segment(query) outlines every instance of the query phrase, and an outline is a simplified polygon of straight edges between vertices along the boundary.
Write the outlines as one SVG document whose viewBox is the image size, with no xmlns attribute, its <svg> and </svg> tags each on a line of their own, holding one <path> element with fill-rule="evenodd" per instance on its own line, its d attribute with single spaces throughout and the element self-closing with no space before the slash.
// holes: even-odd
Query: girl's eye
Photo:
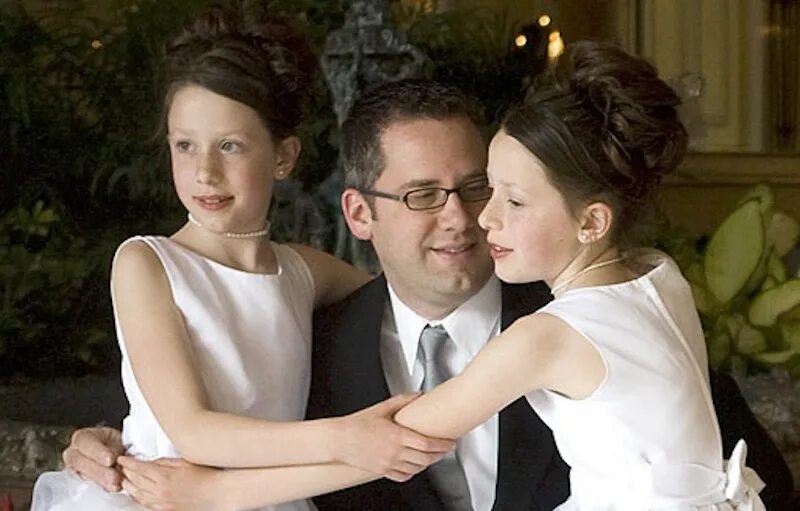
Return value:
<svg viewBox="0 0 800 511">
<path fill-rule="evenodd" d="M 240 144 L 236 142 L 227 140 L 220 143 L 220 149 L 222 152 L 229 153 L 237 152 L 240 148 Z"/>
<path fill-rule="evenodd" d="M 507 199 L 507 203 L 511 205 L 513 207 L 518 207 L 522 206 L 522 203 L 513 199 Z"/>
<path fill-rule="evenodd" d="M 189 152 L 191 148 L 191 144 L 187 141 L 179 140 L 180 141 L 176 141 L 174 145 L 176 149 L 180 152 Z"/>
</svg>

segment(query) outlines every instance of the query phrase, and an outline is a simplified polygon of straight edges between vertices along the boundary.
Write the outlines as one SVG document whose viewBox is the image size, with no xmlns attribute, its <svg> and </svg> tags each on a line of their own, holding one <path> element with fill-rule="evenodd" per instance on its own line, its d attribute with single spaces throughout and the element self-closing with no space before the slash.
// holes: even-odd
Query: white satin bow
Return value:
<svg viewBox="0 0 800 511">
<path fill-rule="evenodd" d="M 758 494 L 764 488 L 765 484 L 754 470 L 746 466 L 747 445 L 741 438 L 737 443 L 726 466 L 726 483 L 723 495 L 735 506 L 736 511 L 767 511 Z"/>
</svg>

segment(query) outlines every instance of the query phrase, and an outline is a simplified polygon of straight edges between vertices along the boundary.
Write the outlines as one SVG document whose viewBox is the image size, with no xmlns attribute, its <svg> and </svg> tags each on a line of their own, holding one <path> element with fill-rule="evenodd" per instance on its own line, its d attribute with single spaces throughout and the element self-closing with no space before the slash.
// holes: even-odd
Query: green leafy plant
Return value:
<svg viewBox="0 0 800 511">
<path fill-rule="evenodd" d="M 108 349 L 103 345 L 111 340 L 111 325 L 109 320 L 88 324 L 74 321 L 88 311 L 96 314 L 99 309 L 105 309 L 111 304 L 94 301 L 93 293 L 87 292 L 91 286 L 90 277 L 104 262 L 86 247 L 86 241 L 61 230 L 59 215 L 40 200 L 29 208 L 19 206 L 5 214 L 0 221 L 0 276 L 2 299 L 0 303 L 0 366 L 31 375 L 47 376 L 78 373 L 107 360 Z"/>
<path fill-rule="evenodd" d="M 704 247 L 698 249 L 696 241 L 684 236 L 667 236 L 663 244 L 677 261 L 690 284 L 706 335 L 710 364 L 714 367 L 740 373 L 755 372 L 777 366 L 783 367 L 796 376 L 800 375 L 800 275 L 790 275 L 786 262 L 786 257 L 798 249 L 800 225 L 795 219 L 774 207 L 774 199 L 771 189 L 765 185 L 758 185 L 745 194 L 736 207 L 717 228 Z"/>
</svg>

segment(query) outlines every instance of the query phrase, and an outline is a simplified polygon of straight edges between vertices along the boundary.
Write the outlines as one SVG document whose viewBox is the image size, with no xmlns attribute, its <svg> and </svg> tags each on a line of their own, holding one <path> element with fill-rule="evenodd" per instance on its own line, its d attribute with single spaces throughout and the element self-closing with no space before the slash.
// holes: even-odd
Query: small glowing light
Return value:
<svg viewBox="0 0 800 511">
<path fill-rule="evenodd" d="M 436 7 L 435 0 L 417 0 L 415 3 L 418 10 L 422 13 L 428 14 L 433 13 Z"/>
<path fill-rule="evenodd" d="M 97 50 L 103 47 L 103 45 L 101 41 L 97 39 L 96 39 L 91 42 L 91 47 L 95 50 Z"/>
<path fill-rule="evenodd" d="M 551 18 L 547 15 L 541 15 L 538 20 L 538 24 L 542 27 L 546 27 L 550 25 L 551 21 Z"/>
<path fill-rule="evenodd" d="M 548 57 L 550 60 L 554 60 L 564 52 L 564 42 L 559 31 L 554 30 L 550 33 L 549 37 L 548 50 Z"/>
<path fill-rule="evenodd" d="M 525 46 L 527 43 L 527 38 L 524 34 L 519 34 L 515 39 L 515 45 L 520 48 Z"/>
</svg>

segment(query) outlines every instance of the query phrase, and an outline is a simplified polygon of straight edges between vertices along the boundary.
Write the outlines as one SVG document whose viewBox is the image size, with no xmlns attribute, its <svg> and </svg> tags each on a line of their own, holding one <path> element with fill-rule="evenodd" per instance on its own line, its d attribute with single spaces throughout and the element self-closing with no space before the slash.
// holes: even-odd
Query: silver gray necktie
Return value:
<svg viewBox="0 0 800 511">
<path fill-rule="evenodd" d="M 468 484 L 462 468 L 456 458 L 455 454 L 452 450 L 438 462 L 430 466 L 427 471 L 434 483 L 448 511 L 471 511 L 472 507 Z M 429 325 L 424 328 L 420 337 L 420 347 L 421 361 L 425 371 L 421 389 L 424 393 L 429 391 L 452 376 L 444 361 L 442 352 L 446 343 L 451 341 L 449 335 L 441 325 L 434 327 Z"/>
</svg>

